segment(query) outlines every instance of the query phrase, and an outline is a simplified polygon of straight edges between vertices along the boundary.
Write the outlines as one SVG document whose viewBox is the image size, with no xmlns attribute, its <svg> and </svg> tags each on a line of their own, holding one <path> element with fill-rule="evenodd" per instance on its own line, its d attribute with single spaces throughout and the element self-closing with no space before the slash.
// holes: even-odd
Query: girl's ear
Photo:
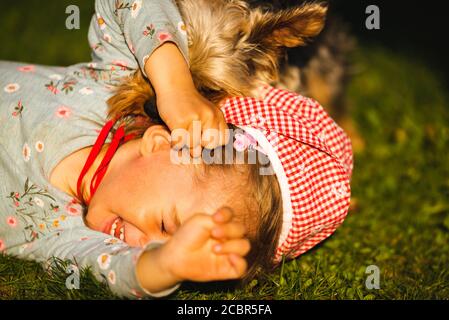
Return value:
<svg viewBox="0 0 449 320">
<path fill-rule="evenodd" d="M 144 157 L 159 150 L 170 149 L 171 145 L 171 136 L 169 132 L 165 127 L 159 125 L 155 125 L 148 128 L 145 132 L 142 138 L 140 148 L 140 152 Z"/>
<path fill-rule="evenodd" d="M 251 12 L 248 26 L 249 36 L 249 42 L 256 44 L 261 44 L 267 49 L 275 47 L 294 47 L 306 45 L 307 40 L 318 35 L 324 27 L 327 10 L 327 5 L 320 3 L 309 3 L 301 6 L 276 12 L 263 12 L 259 7 Z"/>
</svg>

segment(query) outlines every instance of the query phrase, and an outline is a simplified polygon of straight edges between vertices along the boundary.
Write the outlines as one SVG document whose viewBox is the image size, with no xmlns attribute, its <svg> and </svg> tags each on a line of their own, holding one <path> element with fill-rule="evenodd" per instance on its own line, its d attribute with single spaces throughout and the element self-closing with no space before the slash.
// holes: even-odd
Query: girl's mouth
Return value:
<svg viewBox="0 0 449 320">
<path fill-rule="evenodd" d="M 110 229 L 106 232 L 109 234 L 123 241 L 125 240 L 125 228 L 123 220 L 119 217 L 115 219 L 111 225 Z"/>
</svg>

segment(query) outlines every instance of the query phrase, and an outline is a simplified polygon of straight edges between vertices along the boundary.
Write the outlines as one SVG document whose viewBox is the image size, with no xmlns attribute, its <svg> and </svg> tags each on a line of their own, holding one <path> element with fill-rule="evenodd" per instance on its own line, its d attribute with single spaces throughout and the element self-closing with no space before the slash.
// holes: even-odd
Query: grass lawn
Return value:
<svg viewBox="0 0 449 320">
<path fill-rule="evenodd" d="M 447 93 L 433 73 L 422 64 L 382 48 L 364 46 L 354 57 L 358 72 L 351 83 L 347 99 L 351 107 L 351 113 L 366 144 L 365 150 L 355 155 L 355 167 L 352 184 L 353 207 L 343 226 L 328 240 L 296 260 L 286 263 L 274 273 L 266 275 L 242 289 L 235 290 L 221 284 L 203 286 L 187 284 L 171 298 L 184 299 L 449 299 L 449 103 Z M 53 34 L 47 32 L 55 22 L 34 28 L 33 23 L 37 23 L 32 12 L 25 13 L 33 22 L 24 21 L 19 14 L 25 6 L 23 1 L 13 5 L 6 1 L 6 9 L 0 13 L 0 42 L 14 44 L 15 48 L 1 46 L 0 59 L 4 59 L 60 65 L 88 60 L 88 48 L 85 44 L 85 28 L 67 37 L 68 31 L 62 28 Z M 83 272 L 80 290 L 67 290 L 65 286 L 66 275 L 62 266 L 56 267 L 50 275 L 35 263 L 20 261 L 10 257 L 0 256 L 0 299 L 115 299 L 105 286 L 95 281 L 88 271 Z M 369 290 L 365 287 L 366 267 L 376 265 L 380 270 L 380 290 Z M 35 38 L 46 29 L 49 42 L 36 42 Z M 68 49 L 59 39 L 69 39 L 79 44 Z M 58 2 L 57 8 L 49 12 L 60 10 L 64 23 L 64 1 Z M 14 35 L 21 21 L 24 26 L 19 40 Z M 38 11 L 38 1 L 26 1 Z M 34 38 L 33 45 L 27 42 Z"/>
</svg>

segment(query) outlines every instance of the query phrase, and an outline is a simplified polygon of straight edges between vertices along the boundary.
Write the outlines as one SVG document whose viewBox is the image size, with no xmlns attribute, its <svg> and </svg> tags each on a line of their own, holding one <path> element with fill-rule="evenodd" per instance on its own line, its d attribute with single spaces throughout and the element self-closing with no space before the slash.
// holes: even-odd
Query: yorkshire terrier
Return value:
<svg viewBox="0 0 449 320">
<path fill-rule="evenodd" d="M 258 98 L 258 90 L 263 83 L 292 91 L 314 98 L 324 106 L 329 112 L 352 136 L 358 138 L 344 108 L 344 95 L 349 73 L 348 55 L 355 45 L 344 26 L 332 19 L 325 29 L 328 4 L 323 2 L 298 3 L 291 5 L 292 1 L 228 0 L 176 0 L 187 29 L 189 45 L 190 69 L 197 89 L 208 99 L 217 104 L 224 98 L 231 96 L 247 96 Z M 130 114 L 148 117 L 155 122 L 160 122 L 156 106 L 156 98 L 150 82 L 143 75 L 141 71 L 137 71 L 131 78 L 124 81 L 115 94 L 109 101 L 111 118 Z M 324 31 L 310 47 L 287 51 L 288 48 L 304 47 L 323 31 L 324 27 Z"/>
</svg>

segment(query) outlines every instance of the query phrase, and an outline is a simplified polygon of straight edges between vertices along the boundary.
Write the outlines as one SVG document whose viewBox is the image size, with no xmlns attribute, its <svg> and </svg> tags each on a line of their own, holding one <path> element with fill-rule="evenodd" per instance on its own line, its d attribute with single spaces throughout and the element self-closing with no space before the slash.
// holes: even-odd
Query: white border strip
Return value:
<svg viewBox="0 0 449 320">
<path fill-rule="evenodd" d="M 283 206 L 283 218 L 282 229 L 279 240 L 278 244 L 278 248 L 281 247 L 287 238 L 292 225 L 293 211 L 290 194 L 290 189 L 287 177 L 284 170 L 283 166 L 276 152 L 271 144 L 263 133 L 259 130 L 251 127 L 243 126 L 237 126 L 254 137 L 260 146 L 265 152 L 269 159 L 273 168 L 279 183 L 281 191 Z"/>
</svg>

